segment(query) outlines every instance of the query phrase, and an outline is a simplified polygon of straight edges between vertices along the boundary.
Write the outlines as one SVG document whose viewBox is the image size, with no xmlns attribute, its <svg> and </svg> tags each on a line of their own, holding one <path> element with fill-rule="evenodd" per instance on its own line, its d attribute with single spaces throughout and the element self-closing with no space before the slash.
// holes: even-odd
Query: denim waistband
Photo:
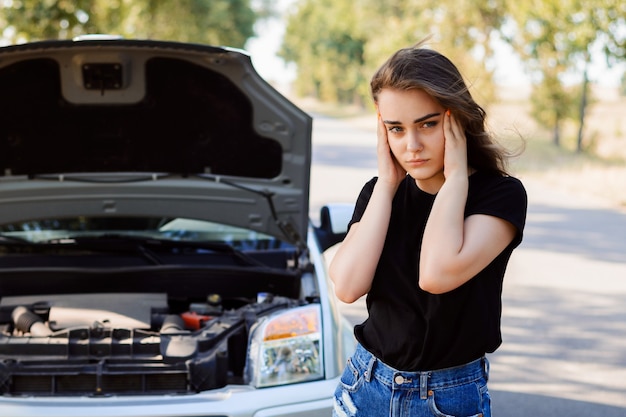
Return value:
<svg viewBox="0 0 626 417">
<path fill-rule="evenodd" d="M 361 366 L 367 369 L 364 376 L 368 382 L 373 376 L 382 383 L 392 386 L 396 390 L 400 389 L 413 390 L 419 389 L 421 399 L 427 398 L 429 390 L 434 390 L 469 383 L 483 378 L 488 379 L 489 365 L 487 358 L 483 357 L 463 365 L 443 369 L 424 371 L 404 371 L 398 370 L 384 363 L 364 348 L 361 344 L 357 344 L 353 359 L 359 362 Z"/>
</svg>

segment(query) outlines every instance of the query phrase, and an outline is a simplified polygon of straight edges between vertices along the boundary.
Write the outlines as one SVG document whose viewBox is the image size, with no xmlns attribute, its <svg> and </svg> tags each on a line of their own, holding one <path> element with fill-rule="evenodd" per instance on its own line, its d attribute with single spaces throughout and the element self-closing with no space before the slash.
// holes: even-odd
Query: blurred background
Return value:
<svg viewBox="0 0 626 417">
<path fill-rule="evenodd" d="M 521 154 L 512 161 L 511 171 L 526 184 L 531 202 L 525 241 L 511 261 L 505 282 L 503 324 L 505 342 L 493 357 L 495 411 L 501 416 L 625 416 L 626 404 L 626 243 L 626 1 L 620 0 L 19 0 L 0 0 L 0 46 L 43 39 L 68 39 L 85 34 L 106 33 L 131 38 L 172 40 L 245 48 L 261 76 L 314 117 L 311 204 L 313 218 L 321 205 L 331 201 L 354 202 L 362 184 L 376 173 L 375 148 L 375 118 L 368 85 L 372 74 L 392 52 L 428 38 L 427 46 L 446 54 L 461 69 L 474 97 L 487 111 L 489 127 L 502 144 Z M 364 302 L 342 307 L 355 323 L 364 319 Z"/>
</svg>

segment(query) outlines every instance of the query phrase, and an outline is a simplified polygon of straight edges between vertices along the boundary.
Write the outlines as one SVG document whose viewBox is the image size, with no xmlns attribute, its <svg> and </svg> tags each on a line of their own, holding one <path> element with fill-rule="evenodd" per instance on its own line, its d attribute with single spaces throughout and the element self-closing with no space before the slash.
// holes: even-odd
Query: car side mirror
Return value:
<svg viewBox="0 0 626 417">
<path fill-rule="evenodd" d="M 336 203 L 323 206 L 320 211 L 320 226 L 314 228 L 316 236 L 322 251 L 324 251 L 343 240 L 347 233 L 347 226 L 352 217 L 355 205 L 351 204 Z"/>
</svg>

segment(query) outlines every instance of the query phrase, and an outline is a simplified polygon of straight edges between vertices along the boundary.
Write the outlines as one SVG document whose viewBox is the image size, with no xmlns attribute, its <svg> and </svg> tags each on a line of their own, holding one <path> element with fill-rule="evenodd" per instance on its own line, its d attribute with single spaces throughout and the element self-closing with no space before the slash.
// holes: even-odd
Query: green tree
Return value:
<svg viewBox="0 0 626 417">
<path fill-rule="evenodd" d="M 573 89 L 567 89 L 559 79 L 558 73 L 554 72 L 545 72 L 540 83 L 533 88 L 531 99 L 531 116 L 541 125 L 552 130 L 553 142 L 556 146 L 560 146 L 562 126 L 565 120 L 575 117 L 576 113 L 576 99 L 577 95 Z"/>
<path fill-rule="evenodd" d="M 359 25 L 362 15 L 354 0 L 303 0 L 288 19 L 284 40 L 279 55 L 287 62 L 297 63 L 298 76 L 295 83 L 296 92 L 302 95 L 314 96 L 326 101 L 339 102 L 358 102 L 360 98 L 358 92 L 360 84 L 364 81 L 361 71 L 364 61 L 363 50 L 366 39 Z"/>
<path fill-rule="evenodd" d="M 553 143 L 558 146 L 561 142 L 560 125 L 567 119 L 578 119 L 579 131 L 577 142 L 577 150 L 583 150 L 583 131 L 586 108 L 589 102 L 587 69 L 592 57 L 592 49 L 600 42 L 609 63 L 624 58 L 625 42 L 624 29 L 626 22 L 626 4 L 621 0 L 531 0 L 523 2 L 515 0 L 507 0 L 507 10 L 514 27 L 513 33 L 506 33 L 505 37 L 523 59 L 535 82 L 531 98 L 534 116 L 538 122 L 553 130 Z M 565 84 L 565 78 L 578 73 L 580 78 L 579 90 L 568 89 Z M 578 97 L 578 107 L 573 103 Z"/>
<path fill-rule="evenodd" d="M 432 36 L 428 44 L 449 56 L 464 70 L 468 82 L 481 96 L 481 101 L 492 101 L 494 96 L 491 70 L 487 68 L 492 53 L 491 38 L 503 19 L 500 12 L 502 0 L 494 0 L 477 5 L 469 0 L 389 0 L 382 2 L 378 0 L 303 0 L 296 3 L 293 12 L 288 16 L 286 33 L 280 54 L 286 61 L 295 63 L 297 67 L 296 91 L 300 94 L 309 94 L 326 101 L 368 103 L 369 99 L 369 79 L 377 67 L 394 51 L 402 47 L 407 47 Z"/>
<path fill-rule="evenodd" d="M 67 39 L 80 35 L 92 33 L 105 33 L 119 35 L 130 38 L 162 39 L 243 47 L 248 38 L 254 35 L 253 27 L 256 20 L 268 14 L 270 2 L 266 0 L 256 1 L 257 8 L 253 8 L 250 0 L 21 0 L 4 3 L 0 8 L 0 19 L 6 22 L 4 34 L 13 43 L 25 41 L 47 39 Z"/>
<path fill-rule="evenodd" d="M 481 103 L 488 104 L 496 101 L 496 91 L 493 79 L 494 70 L 495 72 L 493 42 L 505 17 L 503 13 L 503 0 L 494 0 L 486 1 L 458 0 L 456 1 L 431 2 L 429 9 L 434 10 L 435 24 L 431 29 L 431 33 L 435 34 L 438 40 L 436 47 L 455 62 L 464 76 L 473 93 Z"/>
</svg>

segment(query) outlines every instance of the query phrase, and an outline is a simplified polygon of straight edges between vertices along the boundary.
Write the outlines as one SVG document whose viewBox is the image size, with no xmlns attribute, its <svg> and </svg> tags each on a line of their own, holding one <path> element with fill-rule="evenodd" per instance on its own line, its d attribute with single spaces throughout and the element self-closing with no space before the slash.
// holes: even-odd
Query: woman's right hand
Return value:
<svg viewBox="0 0 626 417">
<path fill-rule="evenodd" d="M 377 129 L 377 147 L 378 181 L 382 181 L 392 186 L 395 190 L 406 176 L 406 171 L 397 160 L 391 151 L 388 140 L 387 129 L 379 112 L 378 114 Z"/>
</svg>

